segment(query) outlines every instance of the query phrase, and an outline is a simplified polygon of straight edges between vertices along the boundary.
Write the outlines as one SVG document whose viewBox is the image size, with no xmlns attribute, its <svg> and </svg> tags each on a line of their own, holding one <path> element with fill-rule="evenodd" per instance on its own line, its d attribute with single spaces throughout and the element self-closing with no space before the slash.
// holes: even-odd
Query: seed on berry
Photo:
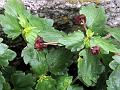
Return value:
<svg viewBox="0 0 120 90">
<path fill-rule="evenodd" d="M 81 25 L 86 23 L 86 16 L 83 14 L 76 16 L 74 18 L 75 25 Z"/>
<path fill-rule="evenodd" d="M 99 46 L 95 46 L 91 48 L 91 51 L 92 55 L 98 55 L 100 51 L 100 47 Z"/>
</svg>

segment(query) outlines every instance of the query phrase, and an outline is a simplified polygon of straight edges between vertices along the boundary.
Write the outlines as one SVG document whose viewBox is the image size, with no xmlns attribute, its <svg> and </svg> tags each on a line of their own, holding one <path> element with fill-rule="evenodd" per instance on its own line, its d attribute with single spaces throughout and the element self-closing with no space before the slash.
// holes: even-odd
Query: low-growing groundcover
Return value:
<svg viewBox="0 0 120 90">
<path fill-rule="evenodd" d="M 9 40 L 18 42 L 16 41 L 21 38 L 21 45 L 25 48 L 21 50 L 21 47 L 14 48 L 14 44 L 11 48 L 11 45 L 6 45 L 6 38 L 0 38 L 0 90 L 91 90 L 120 90 L 120 53 L 120 31 L 118 27 L 114 28 L 110 27 L 106 25 L 106 20 L 105 12 L 103 8 L 94 4 L 87 5 L 80 8 L 80 15 L 74 17 L 74 23 L 79 29 L 73 32 L 65 33 L 64 31 L 56 30 L 53 26 L 54 21 L 50 19 L 42 18 L 33 15 L 28 11 L 25 8 L 21 0 L 7 0 L 5 7 L 4 14 L 0 14 L 0 23 L 4 32 Z M 15 45 L 19 45 L 16 42 Z M 22 63 L 20 67 L 19 63 Z"/>
</svg>

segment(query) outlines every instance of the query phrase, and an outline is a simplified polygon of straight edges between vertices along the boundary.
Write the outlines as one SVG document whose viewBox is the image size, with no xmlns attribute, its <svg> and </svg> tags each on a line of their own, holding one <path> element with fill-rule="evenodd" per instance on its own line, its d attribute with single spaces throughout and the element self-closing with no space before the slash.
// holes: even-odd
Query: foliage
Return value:
<svg viewBox="0 0 120 90">
<path fill-rule="evenodd" d="M 4 14 L 0 14 L 0 24 L 2 25 L 4 33 L 8 36 L 9 40 L 14 41 L 21 37 L 23 38 L 26 45 L 26 47 L 21 47 L 23 48 L 22 52 L 16 50 L 3 43 L 5 39 L 0 38 L 0 90 L 84 90 L 84 87 L 98 88 L 96 87 L 104 88 L 108 90 L 119 90 L 120 86 L 120 80 L 119 76 L 120 72 L 120 55 L 119 57 L 120 49 L 119 45 L 120 41 L 120 28 L 112 28 L 106 25 L 106 21 L 105 10 L 101 7 L 94 4 L 87 5 L 80 8 L 80 15 L 75 17 L 75 25 L 78 25 L 79 30 L 73 32 L 67 33 L 63 31 L 58 30 L 53 27 L 54 21 L 51 19 L 43 18 L 33 15 L 28 11 L 25 8 L 21 0 L 7 0 L 5 5 L 5 9 Z M 20 65 L 16 65 L 15 61 L 20 62 L 30 68 L 26 70 L 23 66 L 22 71 L 19 69 Z M 98 82 L 103 79 L 104 79 L 102 85 Z M 20 52 L 21 54 L 20 60 L 17 59 Z M 70 73 L 71 67 L 73 71 L 71 75 Z M 76 65 L 76 67 L 72 67 L 72 65 Z M 106 36 L 110 34 L 110 37 Z M 80 80 L 80 83 L 76 82 Z M 100 77 L 104 76 L 104 78 Z M 104 85 L 106 82 L 106 86 Z"/>
</svg>

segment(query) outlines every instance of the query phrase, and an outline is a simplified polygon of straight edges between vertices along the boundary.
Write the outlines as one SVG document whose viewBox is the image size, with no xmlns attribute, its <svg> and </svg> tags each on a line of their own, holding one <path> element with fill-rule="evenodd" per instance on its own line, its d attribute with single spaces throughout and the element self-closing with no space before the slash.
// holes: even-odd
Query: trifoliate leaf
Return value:
<svg viewBox="0 0 120 90">
<path fill-rule="evenodd" d="M 11 61 L 16 57 L 16 53 L 13 51 L 9 49 L 8 50 L 8 46 L 2 43 L 0 43 L 0 50 L 1 48 L 0 55 L 0 66 L 6 66 L 10 63 L 8 62 Z"/>
<path fill-rule="evenodd" d="M 84 58 L 79 57 L 78 62 L 78 74 L 79 78 L 82 82 L 88 86 L 95 86 L 95 84 L 96 84 L 100 74 L 103 72 L 104 68 L 104 67 L 100 62 L 99 58 L 97 56 L 93 56 L 92 53 L 91 55 L 89 50 L 84 50 L 82 51 L 81 51 L 79 55 L 83 57 Z"/>
<path fill-rule="evenodd" d="M 5 82 L 4 76 L 3 78 L 1 71 L 0 73 L 0 90 L 3 90 L 3 85 Z"/>
<path fill-rule="evenodd" d="M 114 60 L 110 62 L 110 64 L 109 65 L 112 70 L 115 70 L 120 64 L 120 56 L 116 55 L 112 57 Z"/>
<path fill-rule="evenodd" d="M 64 37 L 59 39 L 59 43 L 65 45 L 66 48 L 71 49 L 71 51 L 80 51 L 83 47 L 84 46 L 83 43 L 84 34 L 80 31 L 79 31 L 72 33 L 68 34 L 68 36 L 64 36 Z"/>
<path fill-rule="evenodd" d="M 104 30 L 106 21 L 105 10 L 101 7 L 97 6 L 94 4 L 89 4 L 91 5 L 84 6 L 81 8 L 80 13 L 80 14 L 84 14 L 86 16 L 87 20 L 87 23 L 86 21 L 88 28 L 91 28 L 89 29 L 93 30 L 93 32 L 97 33 L 95 34 L 100 33 L 98 34 L 105 32 Z"/>
<path fill-rule="evenodd" d="M 99 46 L 101 48 L 105 51 L 109 53 L 110 52 L 117 52 L 115 53 L 119 52 L 119 51 L 114 44 L 110 43 L 108 43 L 110 42 L 106 40 L 99 37 L 93 37 L 90 42 L 92 48 L 94 46 Z"/>
<path fill-rule="evenodd" d="M 57 90 L 69 90 L 68 87 L 69 89 L 71 82 L 72 84 L 72 78 L 73 77 L 69 76 L 65 75 L 67 76 L 62 76 L 57 79 Z"/>
<path fill-rule="evenodd" d="M 110 75 L 108 80 L 106 81 L 108 88 L 107 86 L 107 90 L 119 90 L 120 88 L 120 64 Z"/>
<path fill-rule="evenodd" d="M 120 28 L 108 28 L 107 32 L 108 32 L 116 39 L 120 42 Z"/>
<path fill-rule="evenodd" d="M 26 74 L 20 71 L 16 71 L 11 77 L 11 81 L 13 85 L 15 90 L 34 90 L 32 88 L 34 85 L 34 80 L 32 75 L 30 74 Z"/>
<path fill-rule="evenodd" d="M 0 15 L 0 21 L 3 28 L 3 31 L 7 34 L 9 38 L 15 39 L 17 37 L 21 34 L 21 28 L 18 22 L 17 18 L 14 17 L 8 14 L 7 13 L 4 17 L 4 15 Z"/>
<path fill-rule="evenodd" d="M 35 90 L 57 90 L 56 87 L 56 80 L 49 76 L 45 76 L 44 75 L 40 76 L 40 77 L 38 81 L 37 82 L 37 86 L 36 84 Z"/>
</svg>

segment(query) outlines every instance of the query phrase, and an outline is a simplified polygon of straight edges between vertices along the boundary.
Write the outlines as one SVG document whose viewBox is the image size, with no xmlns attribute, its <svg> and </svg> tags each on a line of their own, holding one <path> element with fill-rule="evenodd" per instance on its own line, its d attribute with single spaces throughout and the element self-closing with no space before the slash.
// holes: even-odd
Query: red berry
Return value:
<svg viewBox="0 0 120 90">
<path fill-rule="evenodd" d="M 99 46 L 95 46 L 91 48 L 91 51 L 92 55 L 98 55 L 100 51 L 100 47 Z"/>
<path fill-rule="evenodd" d="M 75 25 L 79 25 L 87 23 L 86 22 L 86 16 L 82 14 L 81 15 L 75 16 L 74 19 Z"/>
<path fill-rule="evenodd" d="M 44 50 L 42 49 L 47 48 L 47 45 L 45 45 L 42 37 L 37 37 L 35 41 L 34 47 L 36 48 L 34 49 L 40 50 Z"/>
</svg>

